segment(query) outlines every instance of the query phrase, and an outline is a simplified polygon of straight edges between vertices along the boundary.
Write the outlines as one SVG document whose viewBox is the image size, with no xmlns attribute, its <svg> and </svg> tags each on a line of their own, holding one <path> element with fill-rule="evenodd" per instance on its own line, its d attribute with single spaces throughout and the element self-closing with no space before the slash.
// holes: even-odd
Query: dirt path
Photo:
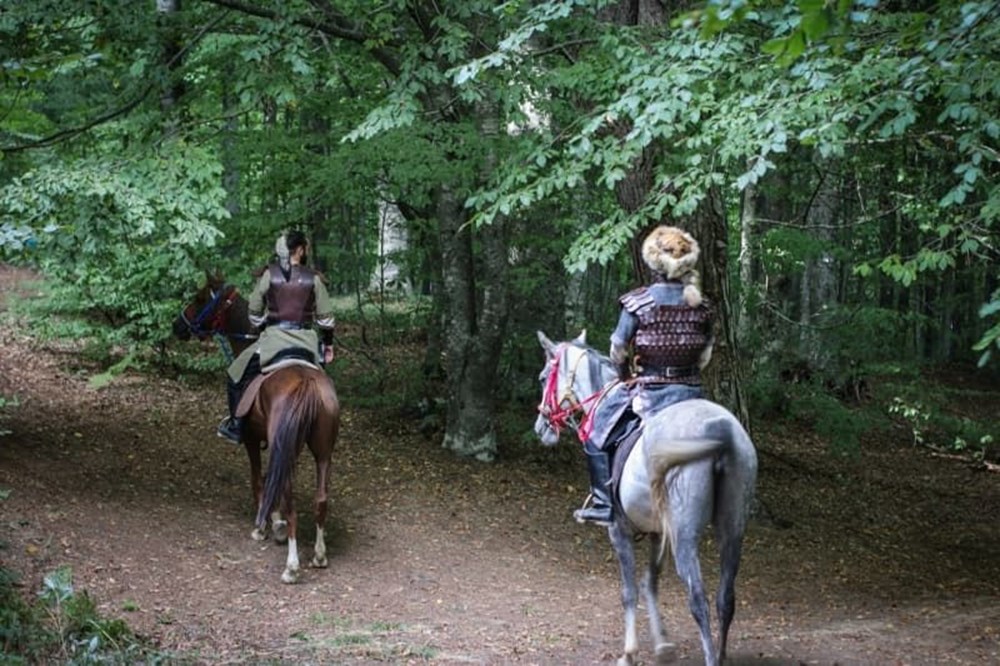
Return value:
<svg viewBox="0 0 1000 666">
<path fill-rule="evenodd" d="M 213 436 L 224 400 L 220 381 L 195 384 L 130 375 L 100 390 L 89 390 L 76 353 L 52 344 L 38 347 L 6 321 L 0 325 L 0 396 L 17 395 L 20 406 L 4 413 L 0 441 L 0 487 L 11 494 L 0 502 L 0 559 L 23 575 L 27 594 L 38 588 L 42 576 L 61 565 L 71 565 L 76 584 L 91 593 L 105 614 L 122 618 L 179 660 L 198 663 L 294 663 L 587 664 L 611 661 L 620 652 L 622 627 L 616 569 L 602 530 L 574 524 L 568 516 L 584 492 L 583 464 L 571 452 L 513 443 L 493 466 L 454 459 L 399 415 L 357 409 L 342 388 L 345 417 L 330 495 L 334 506 L 328 526 L 329 569 L 308 569 L 295 587 L 279 583 L 285 547 L 249 540 L 252 519 L 245 453 Z M 757 434 L 763 455 L 759 495 L 784 527 L 760 520 L 751 526 L 738 585 L 738 608 L 730 645 L 734 664 L 1000 664 L 1000 478 L 956 461 L 937 459 L 901 444 L 872 441 L 858 460 L 834 460 L 819 442 L 802 433 L 778 431 Z M 701 663 L 696 633 L 674 575 L 664 576 L 662 607 L 682 665 Z M 300 510 L 308 506 L 313 484 L 311 460 L 302 460 L 297 488 Z M 26 274 L 0 266 L 0 292 L 22 285 Z M 304 563 L 311 556 L 312 530 L 299 543 Z M 640 660 L 652 660 L 642 620 Z"/>
</svg>

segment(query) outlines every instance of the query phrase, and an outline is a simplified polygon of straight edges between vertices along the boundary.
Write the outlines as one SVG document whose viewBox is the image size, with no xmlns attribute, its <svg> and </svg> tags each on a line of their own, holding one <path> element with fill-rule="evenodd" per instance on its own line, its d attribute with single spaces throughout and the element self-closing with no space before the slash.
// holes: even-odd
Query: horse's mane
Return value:
<svg viewBox="0 0 1000 666">
<path fill-rule="evenodd" d="M 586 343 L 580 342 L 576 340 L 566 341 L 567 345 L 575 347 L 581 350 L 588 355 L 596 355 L 602 365 L 612 366 L 613 364 L 608 355 L 601 352 L 594 347 Z"/>
</svg>

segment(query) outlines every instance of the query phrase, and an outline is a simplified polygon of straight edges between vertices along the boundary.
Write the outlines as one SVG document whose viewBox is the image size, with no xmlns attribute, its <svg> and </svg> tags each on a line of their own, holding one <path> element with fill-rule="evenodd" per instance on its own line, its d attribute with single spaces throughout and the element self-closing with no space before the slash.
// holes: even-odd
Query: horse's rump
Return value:
<svg viewBox="0 0 1000 666">
<path fill-rule="evenodd" d="M 288 489 L 291 482 L 298 453 L 302 444 L 313 441 L 326 442 L 330 448 L 336 435 L 336 420 L 339 413 L 339 406 L 331 379 L 322 371 L 308 366 L 296 365 L 276 370 L 262 386 L 251 418 L 262 418 L 266 426 L 266 437 L 271 449 L 262 497 L 256 520 L 258 527 L 263 527 L 279 496 Z"/>
<path fill-rule="evenodd" d="M 704 399 L 691 399 L 669 406 L 645 423 L 641 440 L 625 463 L 627 470 L 620 487 L 622 507 L 640 530 L 658 532 L 666 540 L 672 532 L 670 525 L 679 521 L 689 525 L 712 519 L 712 511 L 728 510 L 729 498 L 735 489 L 742 491 L 755 475 L 756 459 L 752 444 L 736 418 L 722 406 Z M 668 495 L 671 484 L 684 489 L 675 495 Z"/>
</svg>

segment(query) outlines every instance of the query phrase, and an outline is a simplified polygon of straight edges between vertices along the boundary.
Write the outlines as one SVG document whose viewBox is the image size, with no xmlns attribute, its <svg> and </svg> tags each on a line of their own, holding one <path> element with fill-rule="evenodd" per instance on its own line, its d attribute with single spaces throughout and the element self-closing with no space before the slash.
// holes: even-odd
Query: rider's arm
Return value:
<svg viewBox="0 0 1000 666">
<path fill-rule="evenodd" d="M 323 341 L 328 344 L 332 342 L 332 336 L 335 325 L 332 302 L 324 282 L 318 275 L 314 283 L 315 305 L 315 326 L 320 329 L 323 336 Z M 327 342 L 327 335 L 329 338 L 329 342 Z"/>
<path fill-rule="evenodd" d="M 623 380 L 631 378 L 631 372 L 628 349 L 632 339 L 637 331 L 639 322 L 638 317 L 623 308 L 620 313 L 618 324 L 611 336 L 610 358 L 618 370 L 619 378 Z"/>
<path fill-rule="evenodd" d="M 315 307 L 315 324 L 318 330 L 323 346 L 323 363 L 331 363 L 334 357 L 333 348 L 333 337 L 335 322 L 331 300 L 322 277 L 317 275 L 314 285 Z"/>
<path fill-rule="evenodd" d="M 251 325 L 260 329 L 266 320 L 266 295 L 270 285 L 270 272 L 266 269 L 259 278 L 252 291 L 248 300 L 248 314 Z"/>
</svg>

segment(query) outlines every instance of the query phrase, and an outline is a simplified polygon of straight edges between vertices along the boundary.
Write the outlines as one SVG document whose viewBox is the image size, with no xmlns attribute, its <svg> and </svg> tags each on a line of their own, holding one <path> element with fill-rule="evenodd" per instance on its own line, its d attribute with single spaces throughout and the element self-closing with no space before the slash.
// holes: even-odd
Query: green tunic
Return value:
<svg viewBox="0 0 1000 666">
<path fill-rule="evenodd" d="M 289 330 L 274 326 L 268 326 L 261 333 L 256 344 L 249 347 L 233 360 L 228 369 L 229 376 L 235 382 L 239 382 L 243 375 L 249 362 L 253 355 L 259 353 L 261 367 L 266 366 L 279 352 L 291 348 L 300 348 L 312 353 L 315 364 L 322 360 L 319 354 L 319 337 L 316 331 L 312 329 Z M 312 323 L 319 328 L 332 330 L 335 324 L 331 299 L 320 275 L 316 274 L 313 286 L 315 302 L 315 314 Z M 265 271 L 258 280 L 249 298 L 248 312 L 251 323 L 258 328 L 266 319 L 266 299 L 270 286 L 270 271 Z"/>
</svg>

